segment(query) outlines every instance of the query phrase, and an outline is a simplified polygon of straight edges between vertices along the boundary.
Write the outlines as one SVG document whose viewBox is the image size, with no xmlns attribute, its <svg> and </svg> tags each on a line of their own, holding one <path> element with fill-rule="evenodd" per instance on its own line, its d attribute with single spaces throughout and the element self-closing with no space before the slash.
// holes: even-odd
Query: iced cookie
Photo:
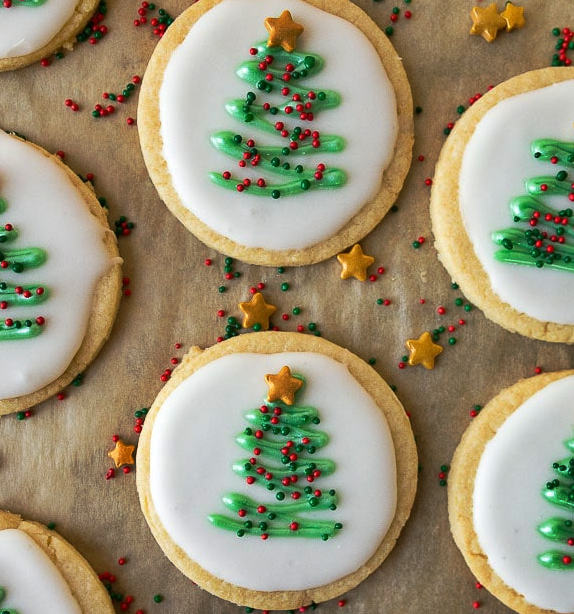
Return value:
<svg viewBox="0 0 574 614">
<path fill-rule="evenodd" d="M 91 362 L 108 336 L 118 308 L 121 288 L 121 271 L 115 235 L 108 227 L 105 213 L 92 190 L 54 156 L 36 146 L 0 131 L 0 374 L 0 415 L 25 409 L 42 401 L 64 388 Z"/>
<path fill-rule="evenodd" d="M 98 5 L 99 0 L 9 0 L 0 5 L 0 72 L 20 68 L 49 56 L 61 48 L 71 48 L 77 35 L 86 24 Z"/>
<path fill-rule="evenodd" d="M 114 610 L 106 589 L 88 563 L 72 546 L 56 533 L 37 523 L 22 520 L 18 515 L 0 511 L 0 612 L 11 614 L 24 614 L 28 612 L 41 612 L 45 614 L 113 614 Z"/>
<path fill-rule="evenodd" d="M 535 614 L 555 612 L 574 613 L 574 495 L 574 371 L 564 371 L 539 376 L 523 381 L 503 391 L 488 404 L 465 432 L 453 458 L 448 484 L 450 525 L 454 538 L 472 572 L 480 582 L 507 606 L 523 614 Z"/>
<path fill-rule="evenodd" d="M 495 87 L 464 113 L 445 143 L 436 168 L 431 199 L 431 216 L 439 257 L 468 299 L 482 309 L 487 317 L 508 329 L 533 338 L 561 342 L 574 342 L 574 312 L 571 308 L 571 300 L 574 295 L 574 187 L 574 113 L 571 102 L 574 91 L 574 68 L 548 68 L 523 74 Z"/>
<path fill-rule="evenodd" d="M 307 265 L 333 256 L 366 235 L 380 221 L 396 199 L 410 164 L 413 136 L 411 92 L 402 64 L 384 33 L 359 8 L 346 0 L 325 3 L 319 0 L 203 0 L 186 10 L 171 26 L 153 54 L 143 82 L 138 113 L 142 151 L 151 177 L 166 205 L 186 227 L 207 245 L 247 262 L 268 265 Z"/>
<path fill-rule="evenodd" d="M 154 536 L 168 557 L 183 573 L 211 593 L 238 604 L 265 609 L 291 609 L 332 598 L 352 588 L 376 570 L 392 549 L 410 512 L 416 488 L 417 456 L 409 421 L 399 401 L 373 369 L 350 352 L 319 338 L 293 333 L 265 332 L 241 335 L 204 351 L 193 349 L 156 400 L 147 417 L 138 450 L 138 490 L 143 511 Z"/>
</svg>

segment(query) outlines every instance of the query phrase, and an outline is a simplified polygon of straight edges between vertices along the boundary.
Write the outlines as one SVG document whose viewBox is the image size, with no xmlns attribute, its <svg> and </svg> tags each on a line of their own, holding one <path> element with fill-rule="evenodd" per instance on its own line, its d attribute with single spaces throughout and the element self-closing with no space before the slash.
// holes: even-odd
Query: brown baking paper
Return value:
<svg viewBox="0 0 574 614">
<path fill-rule="evenodd" d="M 250 288 L 262 284 L 266 301 L 278 307 L 272 323 L 289 332 L 313 322 L 324 337 L 367 359 L 376 358 L 375 369 L 390 383 L 410 415 L 420 457 L 419 485 L 413 512 L 392 553 L 378 570 L 344 597 L 347 613 L 456 613 L 472 611 L 475 600 L 490 614 L 510 612 L 484 589 L 479 590 L 451 538 L 448 526 L 446 488 L 439 486 L 440 466 L 447 465 L 476 405 L 483 405 L 505 387 L 533 374 L 537 365 L 549 372 L 573 367 L 574 347 L 525 339 L 486 320 L 477 308 L 468 312 L 454 300 L 462 297 L 435 255 L 428 211 L 431 179 L 447 126 L 475 94 L 524 71 L 549 66 L 557 39 L 551 34 L 552 27 L 574 26 L 563 2 L 529 0 L 525 5 L 526 27 L 512 32 L 500 32 L 492 44 L 470 33 L 470 10 L 477 2 L 426 0 L 396 1 L 400 11 L 391 40 L 404 62 L 416 105 L 414 161 L 396 207 L 361 243 L 364 252 L 376 259 L 368 271 L 377 281 L 340 280 L 341 267 L 335 258 L 309 267 L 278 269 L 234 263 L 230 267 L 241 276 L 225 280 L 225 257 L 203 246 L 166 210 L 148 177 L 139 148 L 137 126 L 129 126 L 125 119 L 136 116 L 137 91 L 109 117 L 94 119 L 90 112 L 105 91 L 119 93 L 136 73 L 141 76 L 157 41 L 149 25 L 134 27 L 139 2 L 130 0 L 108 0 L 107 34 L 95 47 L 86 42 L 45 68 L 39 64 L 0 75 L 0 127 L 17 132 L 51 152 L 64 151 L 66 163 L 79 174 L 93 173 L 96 193 L 107 199 L 111 225 L 123 215 L 136 225 L 131 234 L 118 240 L 131 296 L 124 296 L 112 335 L 78 387 L 69 386 L 64 400 L 51 399 L 34 408 L 32 417 L 19 422 L 14 414 L 0 418 L 0 506 L 33 521 L 56 523 L 57 530 L 99 571 L 116 575 L 113 591 L 135 597 L 129 611 L 178 614 L 235 613 L 244 611 L 197 588 L 170 564 L 154 541 L 140 510 L 133 474 L 116 470 L 116 478 L 106 480 L 115 433 L 127 444 L 137 445 L 134 411 L 150 405 L 162 386 L 161 375 L 193 345 L 208 347 L 224 332 L 229 315 L 241 319 L 238 303 L 251 299 Z M 400 368 L 407 339 L 418 339 L 423 332 L 450 325 L 457 327 L 439 338 L 444 349 L 431 371 L 419 366 Z M 383 29 L 391 24 L 393 1 L 361 0 L 357 2 Z M 179 0 L 164 0 L 160 6 L 176 17 L 189 3 Z M 320 612 L 341 612 L 337 600 L 319 605 Z M 76 113 L 64 104 L 68 97 L 80 105 Z M 420 236 L 426 240 L 417 248 L 411 246 Z M 152 598 L 159 593 L 165 598 L 157 605 Z"/>
</svg>

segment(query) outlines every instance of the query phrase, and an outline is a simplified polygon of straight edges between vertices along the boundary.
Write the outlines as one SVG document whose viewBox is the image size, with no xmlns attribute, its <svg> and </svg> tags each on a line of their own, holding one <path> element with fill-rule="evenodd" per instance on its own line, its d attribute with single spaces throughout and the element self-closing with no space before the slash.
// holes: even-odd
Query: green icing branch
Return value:
<svg viewBox="0 0 574 614">
<path fill-rule="evenodd" d="M 5 607 L 1 605 L 4 600 L 6 593 L 5 589 L 1 586 L 0 587 L 0 614 L 19 614 L 19 613 L 16 609 L 10 608 L 5 608 Z"/>
</svg>

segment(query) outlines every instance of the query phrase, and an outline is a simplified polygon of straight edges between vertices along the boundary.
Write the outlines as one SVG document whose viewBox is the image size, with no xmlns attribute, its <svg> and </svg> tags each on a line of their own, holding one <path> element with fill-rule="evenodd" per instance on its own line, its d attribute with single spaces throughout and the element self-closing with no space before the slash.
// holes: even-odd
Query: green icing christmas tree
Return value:
<svg viewBox="0 0 574 614">
<path fill-rule="evenodd" d="M 327 167 L 318 154 L 332 155 L 342 151 L 346 145 L 341 136 L 323 135 L 315 128 L 315 121 L 319 113 L 339 106 L 341 99 L 339 94 L 330 90 L 316 91 L 307 87 L 304 82 L 321 71 L 325 62 L 317 55 L 295 51 L 295 40 L 304 28 L 293 21 L 289 11 L 284 11 L 279 18 L 266 18 L 265 24 L 270 33 L 268 42 L 258 44 L 249 50 L 252 59 L 241 63 L 236 74 L 251 87 L 244 99 L 229 100 L 224 109 L 244 128 L 241 133 L 219 132 L 211 136 L 212 143 L 216 149 L 235 160 L 240 170 L 251 169 L 254 179 L 247 177 L 239 178 L 230 170 L 210 173 L 210 179 L 219 186 L 238 191 L 277 199 L 283 196 L 300 194 L 312 189 L 331 189 L 341 187 L 347 180 L 343 170 Z M 260 133 L 268 133 L 277 144 L 257 144 Z M 313 158 L 312 166 L 288 161 L 294 156 Z"/>
<path fill-rule="evenodd" d="M 11 244 L 18 239 L 18 231 L 12 224 L 6 223 L 0 227 L 0 311 L 5 311 L 25 306 L 36 305 L 45 301 L 48 296 L 48 290 L 41 285 L 23 285 L 7 282 L 2 279 L 2 272 L 8 270 L 19 275 L 29 269 L 41 266 L 46 261 L 46 253 L 41 249 L 37 247 L 16 249 L 11 248 Z M 35 337 L 42 332 L 45 321 L 42 315 L 33 320 L 29 319 L 21 320 L 7 317 L 0 321 L 0 341 Z M 7 206 L 6 201 L 0 197 L 0 215 L 6 212 Z"/>
<path fill-rule="evenodd" d="M 2 602 L 4 601 L 5 596 L 5 592 L 4 588 L 0 586 L 0 614 L 19 614 L 17 610 L 10 608 L 9 609 L 2 606 Z"/>
<path fill-rule="evenodd" d="M 572 222 L 573 209 L 569 206 L 574 200 L 574 176 L 570 177 L 568 171 L 561 168 L 556 174 L 533 177 L 526 182 L 526 194 L 513 199 L 510 203 L 510 211 L 517 226 L 494 232 L 491 239 L 502 247 L 495 254 L 496 259 L 502 262 L 528 266 L 543 267 L 574 272 L 574 245 L 572 241 L 574 229 Z M 533 142 L 531 149 L 532 155 L 538 160 L 570 169 L 574 168 L 574 143 L 557 141 L 552 139 L 541 139 Z M 565 207 L 560 209 L 556 208 L 549 203 L 549 196 L 563 196 Z"/>
<path fill-rule="evenodd" d="M 554 570 L 574 570 L 573 558 L 574 554 L 574 455 L 574 439 L 570 439 L 563 443 L 572 455 L 553 463 L 553 469 L 559 477 L 547 483 L 542 495 L 548 502 L 557 507 L 568 512 L 567 517 L 551 517 L 537 527 L 543 537 L 568 547 L 564 549 L 551 549 L 539 555 L 538 560 L 544 566 Z"/>
<path fill-rule="evenodd" d="M 322 479 L 336 471 L 332 460 L 315 457 L 316 452 L 328 443 L 328 435 L 316 428 L 320 421 L 317 409 L 296 403 L 304 387 L 304 381 L 301 375 L 291 375 L 289 367 L 285 366 L 278 373 L 265 376 L 269 391 L 266 401 L 261 407 L 248 412 L 245 416 L 250 425 L 236 437 L 236 442 L 251 455 L 239 460 L 233 465 L 233 471 L 249 485 L 274 493 L 274 503 L 262 503 L 253 498 L 237 493 L 225 493 L 222 498 L 223 504 L 235 515 L 211 514 L 208 519 L 214 526 L 236 532 L 237 536 L 256 535 L 261 538 L 298 536 L 326 540 L 335 535 L 342 528 L 342 524 L 330 519 L 309 518 L 309 512 L 324 511 L 326 516 L 337 508 L 336 491 L 320 486 Z"/>
</svg>

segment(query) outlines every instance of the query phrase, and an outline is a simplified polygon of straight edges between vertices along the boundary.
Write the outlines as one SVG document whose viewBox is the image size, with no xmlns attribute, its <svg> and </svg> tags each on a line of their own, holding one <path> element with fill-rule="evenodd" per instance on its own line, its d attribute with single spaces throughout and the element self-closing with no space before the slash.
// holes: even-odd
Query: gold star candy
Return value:
<svg viewBox="0 0 574 614">
<path fill-rule="evenodd" d="M 365 281 L 367 276 L 366 271 L 369 266 L 374 262 L 374 258 L 363 253 L 359 243 L 353 246 L 350 252 L 338 254 L 337 258 L 343 267 L 341 273 L 341 279 L 348 279 L 346 278 L 354 277 L 360 281 Z"/>
<path fill-rule="evenodd" d="M 291 14 L 288 10 L 284 10 L 278 18 L 269 17 L 265 19 L 265 26 L 269 33 L 267 44 L 268 47 L 276 47 L 281 46 L 286 52 L 292 52 L 295 48 L 296 38 L 303 33 L 304 29 L 302 25 L 293 21 Z"/>
<path fill-rule="evenodd" d="M 135 447 L 134 445 L 126 445 L 120 440 L 118 440 L 114 450 L 108 453 L 108 456 L 114 460 L 116 467 L 119 467 L 123 464 L 134 464 L 133 454 Z"/>
<path fill-rule="evenodd" d="M 498 14 L 496 5 L 493 1 L 487 8 L 473 7 L 471 11 L 471 16 L 473 24 L 469 33 L 476 35 L 481 35 L 486 41 L 491 42 L 496 38 L 498 31 L 506 27 L 506 21 Z"/>
<path fill-rule="evenodd" d="M 410 354 L 408 362 L 411 366 L 421 364 L 427 369 L 433 369 L 434 365 L 435 357 L 439 355 L 443 350 L 441 346 L 434 343 L 429 332 L 424 332 L 419 338 L 418 340 L 412 339 L 406 341 L 405 346 L 409 350 Z"/>
<path fill-rule="evenodd" d="M 266 303 L 262 294 L 258 292 L 253 295 L 252 299 L 248 302 L 243 302 L 239 303 L 239 307 L 244 314 L 242 325 L 245 328 L 249 328 L 257 324 L 261 327 L 262 330 L 269 330 L 269 319 L 276 310 L 275 306 Z"/>
<path fill-rule="evenodd" d="M 288 366 L 283 366 L 278 374 L 269 374 L 265 375 L 265 380 L 269 388 L 267 399 L 268 403 L 280 400 L 289 406 L 293 404 L 296 391 L 302 387 L 303 383 L 300 379 L 293 377 Z"/>
<path fill-rule="evenodd" d="M 504 11 L 500 15 L 506 22 L 506 30 L 509 32 L 515 29 L 521 29 L 525 24 L 524 13 L 524 9 L 525 8 L 513 5 L 512 2 L 507 2 Z"/>
</svg>

